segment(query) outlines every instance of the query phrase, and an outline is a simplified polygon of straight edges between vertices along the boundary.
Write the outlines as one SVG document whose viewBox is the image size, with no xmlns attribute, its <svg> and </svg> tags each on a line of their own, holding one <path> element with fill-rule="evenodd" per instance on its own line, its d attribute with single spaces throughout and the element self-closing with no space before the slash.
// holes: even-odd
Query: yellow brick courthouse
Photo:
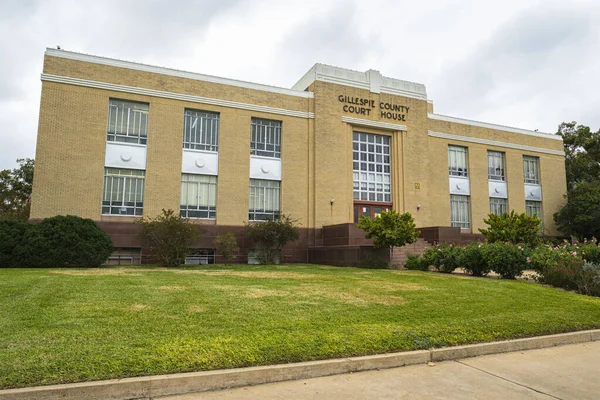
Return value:
<svg viewBox="0 0 600 400">
<path fill-rule="evenodd" d="M 268 220 L 284 213 L 298 219 L 302 229 L 301 239 L 283 252 L 285 261 L 321 261 L 328 248 L 339 252 L 368 245 L 352 225 L 362 213 L 372 216 L 387 208 L 410 213 L 429 240 L 466 240 L 480 229 L 487 214 L 513 210 L 541 215 L 546 234 L 557 235 L 552 216 L 563 204 L 566 184 L 562 138 L 545 133 L 436 114 L 424 85 L 387 77 L 375 70 L 360 72 L 316 63 L 292 88 L 283 88 L 53 49 L 45 50 L 31 218 L 37 220 L 61 214 L 77 215 L 97 221 L 113 237 L 118 254 L 142 254 L 146 251 L 133 221 L 143 215 L 155 216 L 163 209 L 172 209 L 199 224 L 205 234 L 196 251 L 200 262 L 214 262 L 213 237 L 228 230 L 237 234 L 246 255 L 249 249 L 240 231 L 245 221 Z"/>
</svg>

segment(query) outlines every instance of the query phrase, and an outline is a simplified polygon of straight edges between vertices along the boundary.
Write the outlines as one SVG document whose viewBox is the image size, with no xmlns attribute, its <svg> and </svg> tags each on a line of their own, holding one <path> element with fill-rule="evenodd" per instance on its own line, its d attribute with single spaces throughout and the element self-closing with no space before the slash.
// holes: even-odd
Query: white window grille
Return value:
<svg viewBox="0 0 600 400">
<path fill-rule="evenodd" d="M 507 212 L 507 200 L 503 198 L 490 198 L 490 213 L 494 214 L 501 215 Z"/>
<path fill-rule="evenodd" d="M 145 171 L 110 168 L 105 168 L 102 209 L 102 214 L 109 215 L 118 215 L 143 216 L 144 184 Z"/>
<path fill-rule="evenodd" d="M 539 184 L 539 158 L 531 156 L 523 156 L 523 162 L 524 182 L 527 184 Z"/>
<path fill-rule="evenodd" d="M 451 226 L 454 227 L 466 228 L 470 228 L 470 201 L 469 196 L 459 195 L 450 195 L 451 221 Z"/>
<path fill-rule="evenodd" d="M 186 109 L 184 113 L 184 131 L 183 148 L 218 152 L 218 147 L 219 119 L 219 114 L 210 112 L 201 111 L 197 111 Z"/>
<path fill-rule="evenodd" d="M 468 160 L 467 149 L 466 147 L 454 146 L 450 145 L 448 148 L 449 172 L 449 176 L 468 177 Z"/>
<path fill-rule="evenodd" d="M 216 202 L 217 180 L 217 176 L 190 174 L 182 174 L 181 193 L 180 216 L 186 218 L 193 218 L 216 219 Z"/>
<path fill-rule="evenodd" d="M 280 214 L 280 182 L 278 181 L 250 179 L 249 213 L 249 220 L 273 220 L 279 218 Z"/>
<path fill-rule="evenodd" d="M 504 181 L 506 180 L 505 173 L 504 153 L 500 152 L 492 151 L 488 151 L 488 180 Z"/>
<path fill-rule="evenodd" d="M 540 201 L 526 201 L 526 213 L 528 216 L 532 216 L 537 215 L 538 218 L 542 218 L 542 202 Z"/>
<path fill-rule="evenodd" d="M 281 133 L 282 125 L 281 121 L 268 120 L 266 119 L 252 118 L 251 123 L 251 154 L 261 156 L 277 158 L 281 158 Z"/>
<path fill-rule="evenodd" d="M 149 105 L 145 103 L 140 103 L 113 99 L 109 99 L 109 113 L 107 131 L 107 141 L 121 142 L 139 144 L 147 144 L 147 139 L 148 125 Z"/>
<path fill-rule="evenodd" d="M 391 181 L 390 136 L 378 135 L 360 132 L 353 132 L 353 195 L 355 200 L 382 202 L 392 202 L 392 197 Z"/>
</svg>

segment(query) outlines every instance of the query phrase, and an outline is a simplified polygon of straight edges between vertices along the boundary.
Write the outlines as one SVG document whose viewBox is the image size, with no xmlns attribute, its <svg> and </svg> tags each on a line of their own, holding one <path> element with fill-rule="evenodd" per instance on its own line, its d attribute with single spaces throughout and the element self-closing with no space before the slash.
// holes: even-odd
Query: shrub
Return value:
<svg viewBox="0 0 600 400">
<path fill-rule="evenodd" d="M 576 275 L 576 282 L 578 289 L 579 293 L 587 295 L 600 297 L 600 264 L 591 263 L 587 262 L 582 265 L 581 273 Z"/>
<path fill-rule="evenodd" d="M 527 259 L 527 263 L 529 267 L 535 270 L 539 273 L 543 273 L 548 267 L 555 267 L 563 263 L 576 257 L 577 253 L 576 251 L 572 251 L 566 246 L 553 246 L 545 244 L 540 244 L 533 249 L 530 255 Z"/>
<path fill-rule="evenodd" d="M 595 240 L 591 241 L 587 241 L 579 244 L 579 250 L 580 248 L 582 258 L 587 261 L 594 264 L 600 264 L 600 247 Z"/>
<path fill-rule="evenodd" d="M 374 269 L 389 269 L 390 265 L 384 260 L 380 259 L 373 255 L 367 255 L 358 265 L 359 268 Z"/>
<path fill-rule="evenodd" d="M 16 256 L 15 250 L 24 243 L 24 237 L 29 226 L 26 222 L 14 220 L 0 220 L 0 268 L 11 268 L 23 266 Z"/>
<path fill-rule="evenodd" d="M 413 270 L 428 271 L 429 269 L 429 261 L 424 257 L 418 255 L 410 254 L 408 254 L 406 262 L 404 267 L 408 270 Z"/>
<path fill-rule="evenodd" d="M 237 254 L 240 248 L 235 237 L 232 233 L 228 232 L 217 236 L 213 242 L 218 251 L 223 257 L 226 263 L 227 264 L 233 262 L 237 258 Z"/>
<path fill-rule="evenodd" d="M 399 214 L 394 210 L 381 212 L 377 217 L 373 218 L 361 215 L 359 222 L 356 226 L 366 232 L 366 238 L 373 238 L 375 247 L 377 248 L 388 247 L 391 255 L 394 247 L 399 247 L 416 242 L 420 231 L 417 231 L 412 215 L 409 213 Z"/>
<path fill-rule="evenodd" d="M 138 220 L 142 227 L 142 236 L 149 241 L 152 256 L 157 260 L 160 265 L 170 267 L 175 267 L 184 263 L 192 243 L 200 238 L 200 233 L 197 227 L 192 224 L 187 220 L 181 217 L 172 210 L 167 210 L 163 209 L 161 214 L 153 218 L 149 217 Z"/>
<path fill-rule="evenodd" d="M 460 257 L 460 264 L 465 270 L 465 271 L 474 276 L 486 276 L 491 270 L 486 261 L 483 254 L 486 243 L 472 243 L 462 247 Z"/>
<path fill-rule="evenodd" d="M 522 274 L 527 265 L 527 255 L 524 247 L 508 243 L 497 242 L 495 243 L 491 243 L 483 247 L 483 256 L 488 268 L 496 272 L 504 279 L 514 279 Z"/>
<path fill-rule="evenodd" d="M 258 260 L 262 264 L 275 264 L 279 258 L 283 246 L 299 238 L 299 230 L 297 226 L 297 220 L 292 219 L 289 215 L 282 214 L 279 219 L 270 221 L 252 222 L 246 224 L 245 229 L 246 234 L 249 240 L 254 246 Z"/>
<path fill-rule="evenodd" d="M 446 273 L 451 273 L 460 266 L 460 255 L 461 251 L 459 247 L 452 244 L 439 244 L 438 246 L 427 249 L 424 253 L 424 257 L 430 265 L 433 265 L 439 272 Z"/>
<path fill-rule="evenodd" d="M 484 219 L 484 222 L 489 225 L 489 229 L 478 229 L 485 236 L 487 241 L 491 243 L 500 242 L 507 242 L 515 244 L 522 243 L 529 245 L 536 245 L 540 240 L 539 232 L 541 219 L 535 216 L 529 216 L 524 213 L 519 214 L 512 211 L 501 215 L 491 214 L 488 215 L 488 219 Z"/>
<path fill-rule="evenodd" d="M 67 216 L 57 216 L 46 219 L 38 224 L 30 224 L 23 238 L 22 244 L 15 249 L 16 257 L 23 266 L 32 267 L 97 267 L 106 262 L 113 250 L 113 244 L 109 236 L 91 220 L 69 215 Z"/>
</svg>

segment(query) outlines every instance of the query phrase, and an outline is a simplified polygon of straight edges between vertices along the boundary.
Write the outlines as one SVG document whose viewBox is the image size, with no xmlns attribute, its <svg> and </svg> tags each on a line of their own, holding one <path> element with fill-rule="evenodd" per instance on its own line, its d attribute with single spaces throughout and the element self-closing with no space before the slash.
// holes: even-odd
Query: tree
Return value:
<svg viewBox="0 0 600 400">
<path fill-rule="evenodd" d="M 486 238 L 491 243 L 497 242 L 524 243 L 530 245 L 534 245 L 540 240 L 539 232 L 541 219 L 536 216 L 529 216 L 524 213 L 518 214 L 513 210 L 509 213 L 503 213 L 502 215 L 488 214 L 488 219 L 484 219 L 484 223 L 490 226 L 488 229 L 478 229 Z"/>
<path fill-rule="evenodd" d="M 373 238 L 375 247 L 379 248 L 388 247 L 390 251 L 390 260 L 394 247 L 399 247 L 416 242 L 420 232 L 416 230 L 416 226 L 413 218 L 410 213 L 399 214 L 394 210 L 381 212 L 377 217 L 371 218 L 361 214 L 359 222 L 356 226 L 366 232 L 366 238 Z"/>
<path fill-rule="evenodd" d="M 560 211 L 554 214 L 554 220 L 559 230 L 565 234 L 575 236 L 580 240 L 593 237 L 600 237 L 600 180 L 591 183 L 585 182 L 581 182 L 567 192 L 567 203 Z"/>
<path fill-rule="evenodd" d="M 167 210 L 163 209 L 161 214 L 153 218 L 149 217 L 143 218 L 137 221 L 142 225 L 142 236 L 149 241 L 152 256 L 157 260 L 160 265 L 168 267 L 176 267 L 184 263 L 192 243 L 200 238 L 200 232 L 197 227 L 192 224 L 186 219 L 182 218 L 171 209 Z"/>
<path fill-rule="evenodd" d="M 222 255 L 225 260 L 226 264 L 233 262 L 236 258 L 239 251 L 239 246 L 234 235 L 228 231 L 227 233 L 217 236 L 213 242 L 214 246 L 218 249 L 218 252 Z"/>
<path fill-rule="evenodd" d="M 299 238 L 299 230 L 297 226 L 297 220 L 292 219 L 289 215 L 282 215 L 279 218 L 271 221 L 251 222 L 245 225 L 245 231 L 246 235 L 257 251 L 257 258 L 261 264 L 273 264 L 277 262 L 280 256 L 283 246 Z"/>
<path fill-rule="evenodd" d="M 573 188 L 578 184 L 584 182 L 592 183 L 600 180 L 600 130 L 596 132 L 592 132 L 589 127 L 582 125 L 578 125 L 574 122 L 560 124 L 557 133 L 563 138 L 565 157 L 565 164 L 567 179 L 567 186 L 569 190 Z"/>
<path fill-rule="evenodd" d="M 17 160 L 19 167 L 12 170 L 7 169 L 0 171 L 0 219 L 7 219 L 22 220 L 26 221 L 29 217 L 30 209 L 30 203 L 33 180 L 34 168 L 34 160 L 27 158 Z"/>
</svg>

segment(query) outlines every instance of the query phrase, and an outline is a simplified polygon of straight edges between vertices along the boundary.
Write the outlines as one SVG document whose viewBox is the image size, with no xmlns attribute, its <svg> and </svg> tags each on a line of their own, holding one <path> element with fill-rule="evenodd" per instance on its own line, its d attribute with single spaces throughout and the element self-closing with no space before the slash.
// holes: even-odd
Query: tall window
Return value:
<svg viewBox="0 0 600 400">
<path fill-rule="evenodd" d="M 107 132 L 107 141 L 111 141 L 141 144 L 147 144 L 148 121 L 149 105 L 144 103 L 139 103 L 135 102 L 110 99 L 109 104 L 109 114 Z"/>
<path fill-rule="evenodd" d="M 454 146 L 450 145 L 448 148 L 449 176 L 468 177 L 468 162 L 467 149 L 466 147 Z"/>
<path fill-rule="evenodd" d="M 507 212 L 507 200 L 503 198 L 490 198 L 490 213 L 494 214 L 501 215 Z"/>
<path fill-rule="evenodd" d="M 506 180 L 505 176 L 504 157 L 504 153 L 500 152 L 492 151 L 488 151 L 488 180 L 504 181 Z"/>
<path fill-rule="evenodd" d="M 182 174 L 181 191 L 180 215 L 185 218 L 199 218 L 212 219 L 216 218 L 216 200 L 217 176 L 190 174 Z"/>
<path fill-rule="evenodd" d="M 532 216 L 536 214 L 538 218 L 542 218 L 542 202 L 540 201 L 526 201 L 526 213 L 528 216 Z"/>
<path fill-rule="evenodd" d="M 261 156 L 277 158 L 281 158 L 281 121 L 268 120 L 266 119 L 252 118 L 251 123 L 251 154 Z"/>
<path fill-rule="evenodd" d="M 381 202 L 391 202 L 391 173 L 390 150 L 390 137 L 388 136 L 357 132 L 353 132 L 353 174 L 354 200 L 372 201 Z"/>
<path fill-rule="evenodd" d="M 469 196 L 459 195 L 450 195 L 451 221 L 451 226 L 454 227 L 466 228 L 470 228 L 470 203 Z"/>
<path fill-rule="evenodd" d="M 144 184 L 145 171 L 111 168 L 105 168 L 102 209 L 102 214 L 111 215 L 122 215 L 143 216 Z"/>
<path fill-rule="evenodd" d="M 278 218 L 280 215 L 280 181 L 250 179 L 249 213 L 249 220 L 272 220 Z"/>
<path fill-rule="evenodd" d="M 197 111 L 186 109 L 184 113 L 184 131 L 183 148 L 210 151 L 218 151 L 219 113 L 214 113 L 201 111 Z"/>
<path fill-rule="evenodd" d="M 524 182 L 527 184 L 539 184 L 539 158 L 531 156 L 523 156 L 523 160 Z"/>
</svg>

